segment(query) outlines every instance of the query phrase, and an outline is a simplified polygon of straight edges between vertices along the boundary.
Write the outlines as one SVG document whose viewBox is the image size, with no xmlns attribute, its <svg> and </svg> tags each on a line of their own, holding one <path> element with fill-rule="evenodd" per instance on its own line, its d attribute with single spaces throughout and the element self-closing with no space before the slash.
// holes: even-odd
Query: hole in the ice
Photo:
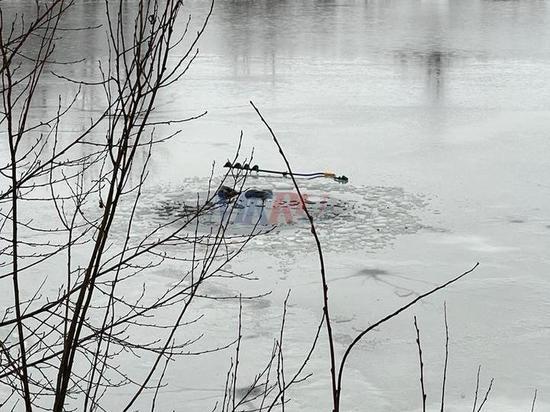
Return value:
<svg viewBox="0 0 550 412">
<path fill-rule="evenodd" d="M 306 181 L 301 184 L 302 193 L 306 196 L 308 209 L 314 218 L 318 232 L 324 241 L 324 251 L 362 249 L 377 250 L 389 245 L 400 235 L 416 233 L 421 230 L 446 231 L 440 228 L 431 228 L 424 226 L 416 212 L 427 206 L 426 199 L 421 195 L 409 193 L 398 187 L 372 186 L 336 185 L 326 182 Z M 240 197 L 232 204 L 237 205 L 231 214 L 224 213 L 228 206 L 220 202 L 201 217 L 198 229 L 199 233 L 208 233 L 220 225 L 222 219 L 228 222 L 228 234 L 245 237 L 254 226 L 258 231 L 271 232 L 264 237 L 259 237 L 251 244 L 253 248 L 260 249 L 277 256 L 292 257 L 311 250 L 311 235 L 307 218 L 290 184 L 282 188 L 275 179 L 263 179 L 255 183 L 260 189 L 270 190 L 273 198 L 261 203 L 259 199 Z M 201 205 L 210 197 L 218 182 L 210 182 L 205 178 L 187 179 L 182 184 L 184 188 L 158 187 L 155 191 L 143 195 L 143 206 L 140 216 L 147 217 L 136 222 L 136 230 L 152 230 L 151 226 L 162 225 L 179 218 L 177 225 L 194 216 L 197 209 L 197 195 Z M 373 274 L 379 276 L 384 274 L 367 272 L 357 275 L 365 279 L 372 279 Z M 196 230 L 193 223 L 188 230 Z"/>
</svg>

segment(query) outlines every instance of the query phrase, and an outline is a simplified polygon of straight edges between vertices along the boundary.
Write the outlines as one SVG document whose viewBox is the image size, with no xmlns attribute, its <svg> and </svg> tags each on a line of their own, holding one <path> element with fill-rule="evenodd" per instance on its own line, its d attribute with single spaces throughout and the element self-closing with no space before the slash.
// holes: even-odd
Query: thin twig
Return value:
<svg viewBox="0 0 550 412">
<path fill-rule="evenodd" d="M 374 329 L 387 322 L 425 298 L 445 288 L 461 279 L 474 271 L 479 265 L 477 262 L 473 267 L 445 283 L 438 286 L 425 293 L 418 296 L 408 303 L 374 323 L 359 333 L 353 341 L 347 348 L 341 361 L 338 376 L 338 387 L 341 392 L 343 375 L 347 359 L 355 345 L 368 333 Z"/>
<path fill-rule="evenodd" d="M 486 402 L 491 391 L 494 380 L 494 378 L 491 378 L 491 380 L 489 386 L 481 403 L 478 409 L 477 408 L 477 412 L 480 412 Z"/>
<path fill-rule="evenodd" d="M 445 356 L 443 373 L 442 384 L 441 401 L 441 405 L 440 412 L 444 412 L 445 398 L 445 394 L 447 374 L 448 363 L 449 353 L 449 331 L 447 317 L 447 309 L 446 302 L 444 302 L 444 311 L 445 333 Z"/>
<path fill-rule="evenodd" d="M 336 380 L 336 359 L 334 341 L 332 329 L 329 305 L 328 283 L 327 281 L 324 260 L 321 243 L 317 233 L 313 218 L 307 208 L 306 203 L 296 180 L 294 176 L 289 162 L 274 132 L 254 103 L 251 100 L 250 103 L 262 121 L 269 131 L 273 139 L 279 150 L 279 152 L 285 163 L 301 202 L 302 207 L 309 221 L 310 229 L 315 241 L 318 253 L 320 268 L 323 298 L 323 311 L 328 338 L 330 358 L 330 369 L 333 406 L 333 412 L 339 412 L 339 391 Z"/>
<path fill-rule="evenodd" d="M 476 408 L 478 399 L 479 386 L 480 382 L 480 377 L 481 365 L 479 365 L 477 370 L 476 379 L 476 384 L 474 397 L 474 401 L 473 405 L 472 412 L 476 412 Z"/>
<path fill-rule="evenodd" d="M 537 395 L 537 389 L 535 389 L 534 392 L 534 394 L 531 407 L 531 412 L 534 412 L 535 410 L 535 406 Z"/>
<path fill-rule="evenodd" d="M 420 337 L 420 332 L 418 327 L 417 320 L 416 316 L 414 316 L 414 325 L 416 333 L 416 340 L 418 351 L 419 358 L 420 380 L 421 387 L 422 405 L 422 412 L 426 412 L 426 400 L 427 396 L 425 391 L 424 376 L 424 365 L 423 361 L 421 344 Z"/>
<path fill-rule="evenodd" d="M 235 363 L 233 372 L 232 387 L 232 411 L 235 412 L 236 408 L 236 388 L 238 380 L 238 369 L 240 356 L 240 352 L 242 339 L 242 298 L 243 297 L 239 296 L 239 303 L 238 326 L 238 333 L 236 349 L 235 356 Z"/>
</svg>

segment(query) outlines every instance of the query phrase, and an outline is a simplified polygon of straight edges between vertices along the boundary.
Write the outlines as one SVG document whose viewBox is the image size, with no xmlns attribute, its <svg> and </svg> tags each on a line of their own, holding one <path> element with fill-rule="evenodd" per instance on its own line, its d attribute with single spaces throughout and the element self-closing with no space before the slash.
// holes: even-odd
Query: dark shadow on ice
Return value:
<svg viewBox="0 0 550 412">
<path fill-rule="evenodd" d="M 384 284 L 391 287 L 396 295 L 400 297 L 418 296 L 419 293 L 407 287 L 403 286 L 396 282 L 392 281 L 387 278 L 397 278 L 412 282 L 427 283 L 427 282 L 420 280 L 400 275 L 394 274 L 382 269 L 372 268 L 364 268 L 353 274 L 336 278 L 330 280 L 330 282 L 352 279 L 361 279 L 363 283 L 370 280 Z"/>
</svg>

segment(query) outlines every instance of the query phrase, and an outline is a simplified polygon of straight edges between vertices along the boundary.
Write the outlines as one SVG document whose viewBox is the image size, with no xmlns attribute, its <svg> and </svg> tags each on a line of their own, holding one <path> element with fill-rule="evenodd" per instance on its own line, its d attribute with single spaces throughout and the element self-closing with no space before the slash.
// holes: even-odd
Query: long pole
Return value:
<svg viewBox="0 0 550 412">
<path fill-rule="evenodd" d="M 248 170 L 254 172 L 271 174 L 286 177 L 291 175 L 300 177 L 317 178 L 324 177 L 331 178 L 340 183 L 347 183 L 349 179 L 345 175 L 340 176 L 336 176 L 336 174 L 332 172 L 322 172 L 304 173 L 300 173 L 284 171 L 279 171 L 267 169 L 260 169 L 258 165 L 255 165 L 251 167 L 247 164 L 242 165 L 239 163 L 232 164 L 229 160 L 224 166 L 224 167 L 232 169 L 244 170 Z"/>
</svg>

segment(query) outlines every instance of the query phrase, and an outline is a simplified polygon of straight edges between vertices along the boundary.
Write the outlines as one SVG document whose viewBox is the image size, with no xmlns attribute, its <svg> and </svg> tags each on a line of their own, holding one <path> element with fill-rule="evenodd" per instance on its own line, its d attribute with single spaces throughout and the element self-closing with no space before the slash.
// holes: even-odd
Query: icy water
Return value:
<svg viewBox="0 0 550 412">
<path fill-rule="evenodd" d="M 339 355 L 361 329 L 420 293 L 481 262 L 478 270 L 464 280 L 373 332 L 355 351 L 345 374 L 344 411 L 420 411 L 418 365 L 412 316 L 417 314 L 423 337 L 429 409 L 437 409 L 444 350 L 443 302 L 447 301 L 450 333 L 450 356 L 447 399 L 448 411 L 471 410 L 477 366 L 482 363 L 482 387 L 494 376 L 494 387 L 484 410 L 495 412 L 529 410 L 533 389 L 538 388 L 538 410 L 550 409 L 550 181 L 550 7 L 547 1 L 433 0 L 327 1 L 219 0 L 200 48 L 200 54 L 182 82 L 163 96 L 159 111 L 165 117 L 187 117 L 208 110 L 208 116 L 185 125 L 182 136 L 156 151 L 144 207 L 144 227 L 177 212 L 183 200 L 205 189 L 213 160 L 220 165 L 233 155 L 241 129 L 244 133 L 243 154 L 254 148 L 254 162 L 269 169 L 283 168 L 277 149 L 248 102 L 252 99 L 274 128 L 296 171 L 330 170 L 350 177 L 349 185 L 326 182 L 304 182 L 304 191 L 330 205 L 319 226 L 325 248 L 337 348 Z M 235 270 L 254 270 L 259 282 L 215 285 L 208 292 L 233 294 L 242 286 L 250 294 L 272 291 L 270 295 L 244 304 L 244 333 L 249 349 L 242 366 L 243 381 L 262 367 L 277 333 L 284 297 L 291 288 L 287 336 L 289 369 L 306 354 L 322 312 L 316 254 L 302 215 L 252 243 Z M 172 366 L 159 410 L 209 411 L 221 395 L 229 351 L 202 359 L 190 358 Z M 326 343 L 323 339 L 309 367 L 316 374 L 290 397 L 289 411 L 329 411 L 329 381 Z M 236 336 L 237 303 L 204 305 L 207 315 L 202 324 L 213 346 Z M 65 52 L 70 56 L 84 53 L 89 61 L 74 69 L 77 75 L 95 75 L 97 59 L 105 55 L 100 33 L 87 37 L 77 32 Z M 103 19 L 101 2 L 82 2 L 75 17 L 76 24 L 93 26 Z M 89 93 L 82 98 L 74 122 L 96 108 L 99 97 Z M 54 81 L 43 86 L 43 105 L 55 102 L 60 84 Z M 284 192 L 291 190 L 289 182 L 257 181 L 251 183 Z M 150 277 L 154 287 L 173 282 L 175 275 L 169 271 Z M 208 4 L 193 0 L 188 5 L 197 21 L 204 15 Z M 16 3 L 2 1 L 2 7 L 20 7 Z"/>
</svg>

